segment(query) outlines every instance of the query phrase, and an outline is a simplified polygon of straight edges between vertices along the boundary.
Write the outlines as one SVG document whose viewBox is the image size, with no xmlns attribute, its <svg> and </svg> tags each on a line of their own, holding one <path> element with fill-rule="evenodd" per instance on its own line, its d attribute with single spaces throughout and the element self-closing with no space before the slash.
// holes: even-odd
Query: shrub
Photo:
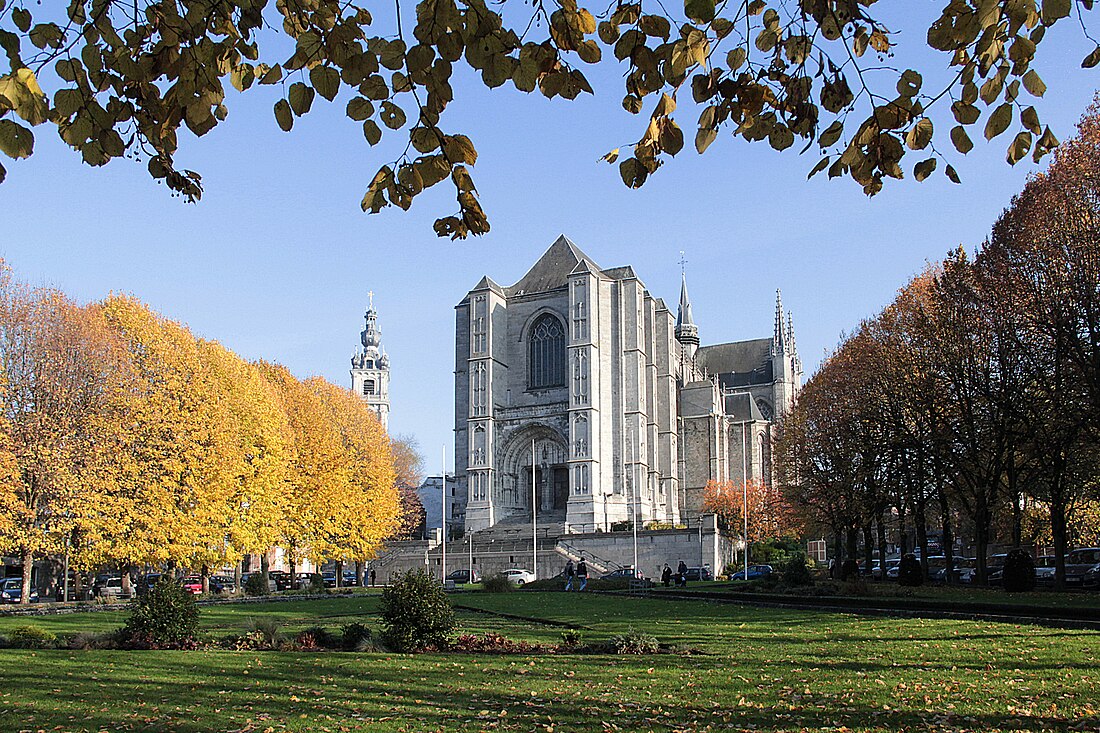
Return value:
<svg viewBox="0 0 1100 733">
<path fill-rule="evenodd" d="M 275 619 L 268 617 L 262 617 L 258 619 L 249 619 L 249 629 L 246 635 L 257 639 L 263 645 L 256 648 L 278 649 L 284 640 L 281 630 L 282 624 Z"/>
<path fill-rule="evenodd" d="M 899 565 L 898 578 L 899 585 L 907 587 L 917 587 L 923 585 L 924 577 L 920 562 L 913 553 L 907 553 L 902 557 Z"/>
<path fill-rule="evenodd" d="M 447 637 L 456 625 L 453 608 L 441 584 L 422 569 L 414 569 L 396 577 L 381 594 L 381 613 L 387 643 L 398 651 L 416 651 L 431 646 L 439 648 L 446 646 Z"/>
<path fill-rule="evenodd" d="M 363 624 L 356 622 L 342 626 L 342 634 L 341 645 L 344 650 L 351 651 L 369 651 L 375 648 L 372 634 L 369 628 Z"/>
<path fill-rule="evenodd" d="M 1008 592 L 1026 592 L 1034 590 L 1036 583 L 1036 576 L 1033 558 L 1024 550 L 1018 548 L 1012 550 L 1007 554 L 1003 568 L 1003 579 L 1004 589 Z"/>
<path fill-rule="evenodd" d="M 317 626 L 313 626 L 298 633 L 296 637 L 296 642 L 299 647 L 307 649 L 315 649 L 319 648 L 328 649 L 333 649 L 341 646 L 341 639 L 336 636 L 323 627 Z"/>
<path fill-rule="evenodd" d="M 43 649 L 54 648 L 57 644 L 57 636 L 51 632 L 35 625 L 23 625 L 11 629 L 8 635 L 8 645 L 14 648 L 25 649 Z"/>
<path fill-rule="evenodd" d="M 321 594 L 325 592 L 325 587 L 323 577 L 319 574 L 314 573 L 309 576 L 310 580 L 308 588 L 308 592 L 315 594 Z"/>
<path fill-rule="evenodd" d="M 860 576 L 859 575 L 859 567 L 858 562 L 854 559 L 848 559 L 843 562 L 841 566 L 840 577 L 841 580 L 846 580 Z"/>
<path fill-rule="evenodd" d="M 72 636 L 68 641 L 66 645 L 68 649 L 77 650 L 92 650 L 115 649 L 119 649 L 119 641 L 117 632 L 99 633 L 81 632 Z"/>
<path fill-rule="evenodd" d="M 484 579 L 482 583 L 482 591 L 490 593 L 504 593 L 514 590 L 513 584 L 502 574 L 496 573 Z"/>
<path fill-rule="evenodd" d="M 581 635 L 580 631 L 573 629 L 572 629 L 561 632 L 562 646 L 569 648 L 574 648 L 580 645 L 581 641 Z"/>
<path fill-rule="evenodd" d="M 192 644 L 198 629 L 199 612 L 191 595 L 174 579 L 164 576 L 146 593 L 136 598 L 132 603 L 132 611 L 122 632 L 132 646 L 155 648 L 172 648 Z"/>
<path fill-rule="evenodd" d="M 469 634 L 462 634 L 449 645 L 450 651 L 462 653 L 497 654 L 527 654 L 545 651 L 544 647 L 536 643 L 511 640 L 498 633 L 492 632 L 487 632 L 481 635 Z"/>
<path fill-rule="evenodd" d="M 796 554 L 791 556 L 783 566 L 780 572 L 783 585 L 790 587 L 803 587 L 813 585 L 814 581 L 811 573 L 807 565 L 806 556 L 802 554 Z"/>
<path fill-rule="evenodd" d="M 610 650 L 617 654 L 653 654 L 659 652 L 659 644 L 655 636 L 630 628 L 626 633 L 612 636 L 609 642 Z"/>
<path fill-rule="evenodd" d="M 268 585 L 264 580 L 262 573 L 253 573 L 245 582 L 243 588 L 245 594 L 249 596 L 258 596 L 267 595 L 269 591 Z"/>
</svg>

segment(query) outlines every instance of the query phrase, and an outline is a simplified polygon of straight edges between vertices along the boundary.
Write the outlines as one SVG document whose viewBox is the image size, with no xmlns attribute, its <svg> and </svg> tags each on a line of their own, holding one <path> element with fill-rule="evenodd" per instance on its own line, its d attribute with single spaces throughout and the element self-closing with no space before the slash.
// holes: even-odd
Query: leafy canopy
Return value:
<svg viewBox="0 0 1100 733">
<path fill-rule="evenodd" d="M 190 202 L 201 198 L 201 176 L 175 164 L 180 126 L 201 137 L 228 116 L 225 81 L 241 92 L 267 85 L 279 91 L 273 107 L 275 122 L 286 132 L 321 99 L 341 104 L 372 147 L 390 130 L 407 135 L 408 143 L 398 159 L 377 169 L 362 200 L 363 211 L 377 212 L 393 204 L 407 210 L 423 190 L 448 180 L 455 190 L 459 211 L 435 221 L 437 234 L 459 239 L 490 229 L 469 170 L 479 157 L 471 139 L 442 125 L 442 114 L 456 97 L 451 81 L 456 64 L 470 67 L 486 85 L 570 100 L 594 90 L 582 69 L 610 56 L 625 67 L 623 108 L 643 118 L 641 137 L 620 156 L 618 147 L 606 155 L 629 187 L 639 187 L 686 143 L 674 112 L 688 94 L 701 108 L 693 140 L 697 152 L 704 152 L 724 129 L 749 142 L 765 141 L 776 150 L 817 147 L 823 154 L 809 175 L 849 176 L 873 195 L 887 178 L 902 178 L 904 156 L 917 155 L 912 171 L 918 182 L 930 176 L 944 157 L 935 143 L 944 137 L 927 113 L 931 105 L 949 105 L 957 123 L 946 133 L 956 151 L 968 153 L 974 129 L 987 139 L 1014 132 L 1006 154 L 1009 163 L 1045 155 L 1059 142 L 1027 98 L 1044 96 L 1046 84 L 1031 66 L 1049 27 L 1073 14 L 1082 27 L 1094 0 L 949 0 L 925 34 L 927 45 L 947 56 L 951 79 L 939 88 L 927 88 L 919 69 L 891 67 L 896 34 L 875 16 L 877 0 L 743 0 L 719 4 L 712 0 L 685 0 L 683 5 L 623 1 L 595 12 L 568 0 L 548 4 L 467 0 L 420 0 L 413 16 L 397 2 L 384 27 L 376 30 L 370 9 L 338 0 L 71 0 L 65 10 L 0 0 L 0 45 L 7 54 L 11 72 L 0 77 L 0 151 L 16 160 L 33 154 L 33 126 L 49 123 L 90 166 L 125 156 L 146 161 L 150 174 Z M 1081 61 L 1086 68 L 1100 64 L 1100 45 Z M 944 174 L 957 183 L 955 168 L 944 165 Z"/>
</svg>

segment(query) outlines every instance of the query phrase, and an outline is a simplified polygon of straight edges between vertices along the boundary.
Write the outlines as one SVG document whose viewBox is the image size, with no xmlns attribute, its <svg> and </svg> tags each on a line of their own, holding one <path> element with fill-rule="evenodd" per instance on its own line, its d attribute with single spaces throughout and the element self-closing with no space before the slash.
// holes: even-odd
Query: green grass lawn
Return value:
<svg viewBox="0 0 1100 733">
<path fill-rule="evenodd" d="M 0 651 L 0 731 L 270 731 L 644 731 L 761 730 L 945 731 L 1096 730 L 1100 725 L 1097 707 L 1100 672 L 1100 633 L 979 622 L 880 618 L 744 607 L 691 600 L 666 600 L 523 591 L 499 596 L 479 593 L 456 596 L 462 630 L 502 632 L 512 638 L 555 643 L 562 627 L 494 615 L 504 613 L 576 626 L 586 641 L 599 641 L 632 627 L 652 633 L 663 642 L 706 650 L 706 654 L 627 657 L 570 654 L 506 656 L 240 652 Z M 203 608 L 203 634 L 217 636 L 243 630 L 249 616 L 277 616 L 290 630 L 319 624 L 334 629 L 354 619 L 377 628 L 377 596 Z M 82 614 L 28 620 L 59 633 L 112 628 L 122 623 L 119 614 Z M 28 619 L 0 618 L 0 633 Z"/>
</svg>

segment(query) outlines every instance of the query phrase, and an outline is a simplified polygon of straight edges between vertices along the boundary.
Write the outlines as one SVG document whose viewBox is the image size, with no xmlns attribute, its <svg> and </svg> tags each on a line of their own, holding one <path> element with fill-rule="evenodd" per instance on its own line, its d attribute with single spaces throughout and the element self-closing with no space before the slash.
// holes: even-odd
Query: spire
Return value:
<svg viewBox="0 0 1100 733">
<path fill-rule="evenodd" d="M 773 352 L 778 354 L 786 352 L 786 337 L 783 320 L 783 310 L 781 296 L 781 291 L 777 288 L 776 312 L 773 339 Z"/>
<path fill-rule="evenodd" d="M 699 344 L 698 329 L 694 323 L 686 283 L 686 275 L 682 274 L 682 285 L 675 329 L 675 335 L 681 344 L 688 345 L 689 344 L 697 346 Z"/>
<path fill-rule="evenodd" d="M 365 329 L 361 333 L 361 341 L 365 349 L 378 348 L 381 340 L 381 331 L 378 327 L 377 322 L 377 312 L 374 307 L 373 302 L 373 291 L 368 291 L 369 303 L 369 307 L 365 314 Z"/>
<path fill-rule="evenodd" d="M 797 372 L 801 372 L 801 364 L 797 349 L 793 327 L 793 318 L 792 313 L 788 310 L 787 319 L 788 317 L 787 328 L 787 340 L 789 344 L 789 348 L 795 364 L 795 368 Z"/>
</svg>

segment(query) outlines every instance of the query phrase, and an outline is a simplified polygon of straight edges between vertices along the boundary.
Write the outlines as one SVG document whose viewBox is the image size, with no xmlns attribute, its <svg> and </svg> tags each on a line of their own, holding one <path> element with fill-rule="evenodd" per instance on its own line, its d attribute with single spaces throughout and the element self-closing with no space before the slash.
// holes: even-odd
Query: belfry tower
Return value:
<svg viewBox="0 0 1100 733">
<path fill-rule="evenodd" d="M 377 415 L 384 429 L 388 430 L 389 399 L 388 394 L 389 377 L 390 373 L 388 356 L 381 345 L 381 332 L 377 324 L 377 312 L 373 305 L 373 292 L 369 292 L 369 306 L 365 316 L 365 328 L 361 333 L 362 350 L 352 357 L 350 374 L 352 382 L 351 389 L 363 399 Z"/>
</svg>

